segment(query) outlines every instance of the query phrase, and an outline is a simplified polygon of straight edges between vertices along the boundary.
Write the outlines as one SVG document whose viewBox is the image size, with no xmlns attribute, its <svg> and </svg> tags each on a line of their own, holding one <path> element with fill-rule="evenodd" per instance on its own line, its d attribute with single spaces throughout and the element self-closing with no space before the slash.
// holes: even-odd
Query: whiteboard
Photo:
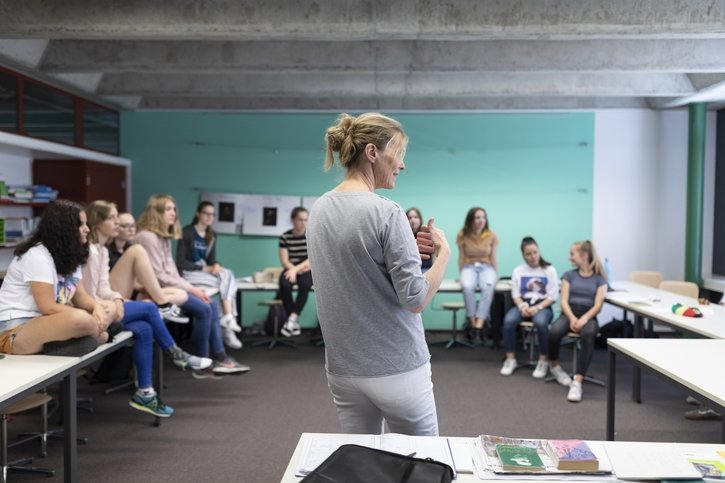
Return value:
<svg viewBox="0 0 725 483">
<path fill-rule="evenodd" d="M 300 205 L 300 196 L 250 195 L 245 195 L 244 210 L 242 229 L 242 234 L 247 235 L 256 235 L 279 236 L 286 231 L 292 228 L 292 223 L 290 218 L 292 210 L 296 207 Z"/>
<path fill-rule="evenodd" d="M 244 215 L 246 199 L 248 195 L 231 193 L 200 192 L 200 201 L 208 201 L 214 204 L 217 215 L 212 226 L 216 233 L 227 234 L 241 234 L 244 220 Z"/>
</svg>

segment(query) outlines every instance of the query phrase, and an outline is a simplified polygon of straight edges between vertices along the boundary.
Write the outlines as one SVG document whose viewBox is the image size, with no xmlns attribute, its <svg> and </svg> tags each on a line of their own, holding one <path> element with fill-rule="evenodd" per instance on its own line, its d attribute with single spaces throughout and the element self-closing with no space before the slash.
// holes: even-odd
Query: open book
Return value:
<svg viewBox="0 0 725 483">
<path fill-rule="evenodd" d="M 318 466 L 338 448 L 345 444 L 354 444 L 379 449 L 404 455 L 411 455 L 417 458 L 429 458 L 449 465 L 456 475 L 456 471 L 448 439 L 444 437 L 420 436 L 410 436 L 393 433 L 387 433 L 382 435 L 334 434 L 327 434 L 311 435 L 305 442 L 296 471 L 296 476 L 304 476 L 308 474 Z"/>
</svg>

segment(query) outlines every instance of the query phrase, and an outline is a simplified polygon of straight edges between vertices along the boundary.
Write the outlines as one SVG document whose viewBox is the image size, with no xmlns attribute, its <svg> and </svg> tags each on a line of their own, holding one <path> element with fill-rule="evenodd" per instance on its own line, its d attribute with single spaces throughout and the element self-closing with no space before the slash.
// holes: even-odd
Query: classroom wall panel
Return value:
<svg viewBox="0 0 725 483">
<path fill-rule="evenodd" d="M 519 249 L 520 238 L 530 234 L 538 239 L 543 254 L 555 264 L 560 273 L 569 268 L 568 251 L 571 241 L 592 237 L 593 188 L 594 114 L 590 112 L 564 113 L 392 114 L 402 122 L 411 140 L 405 157 L 406 169 L 397 179 L 396 190 L 379 192 L 405 207 L 418 206 L 426 217 L 434 217 L 452 245 L 470 206 L 482 206 L 487 210 L 492 228 L 500 235 L 500 275 L 507 275 L 522 261 Z M 133 211 L 138 215 L 150 194 L 169 192 L 177 198 L 183 224 L 190 223 L 200 191 L 316 196 L 332 188 L 344 174 L 338 169 L 323 173 L 324 130 L 334 122 L 337 114 L 215 114 L 193 113 L 122 113 L 122 155 L 133 160 Z M 218 256 L 241 277 L 266 266 L 278 265 L 276 238 L 224 235 L 219 237 Z M 449 327 L 449 313 L 430 309 L 425 315 L 426 327 Z M 457 278 L 457 249 L 453 245 L 453 258 L 446 277 Z M 312 309 L 302 317 L 306 324 L 315 322 Z M 441 295 L 434 305 L 434 309 L 445 299 Z M 245 323 L 250 320 L 245 306 Z"/>
</svg>

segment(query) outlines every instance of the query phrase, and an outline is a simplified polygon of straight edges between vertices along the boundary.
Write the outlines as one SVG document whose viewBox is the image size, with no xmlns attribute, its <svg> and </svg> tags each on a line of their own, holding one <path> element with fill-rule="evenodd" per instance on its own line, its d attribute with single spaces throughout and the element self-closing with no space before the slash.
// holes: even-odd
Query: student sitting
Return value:
<svg viewBox="0 0 725 483">
<path fill-rule="evenodd" d="M 415 207 L 410 207 L 406 212 L 406 216 L 409 222 L 411 229 L 413 233 L 414 237 L 416 237 L 422 225 L 423 218 L 420 210 Z M 432 266 L 432 258 L 426 258 L 428 259 L 422 260 L 421 267 L 423 274 Z"/>
<path fill-rule="evenodd" d="M 603 305 L 608 287 L 601 262 L 596 253 L 593 243 L 589 240 L 574 243 L 571 248 L 569 259 L 576 268 L 565 273 L 562 279 L 560 298 L 561 314 L 549 327 L 548 349 L 551 373 L 561 385 L 570 386 L 567 398 L 570 402 L 580 402 L 582 397 L 582 383 L 592 359 L 596 335 L 598 331 L 598 323 L 596 317 Z M 580 333 L 581 337 L 581 349 L 578 354 L 577 371 L 573 380 L 558 364 L 560 342 L 570 332 Z"/>
<path fill-rule="evenodd" d="M 81 268 L 88 256 L 87 236 L 89 231 L 87 224 L 86 214 L 79 205 L 65 200 L 58 200 L 49 204 L 44 211 L 36 230 L 29 239 L 17 247 L 0 290 L 0 352 L 11 354 L 35 354 L 43 352 L 53 352 L 59 355 L 82 355 L 95 349 L 99 343 L 105 343 L 108 339 L 107 329 L 113 318 L 105 306 L 97 302 L 87 294 L 81 282 Z M 47 344 L 53 341 L 67 341 L 61 344 Z"/>
<path fill-rule="evenodd" d="M 104 201 L 94 201 L 87 208 L 88 222 L 90 229 L 89 239 L 90 243 L 88 260 L 83 269 L 83 284 L 89 294 L 108 306 L 114 315 L 114 320 L 121 322 L 124 328 L 134 333 L 135 341 L 133 351 L 139 390 L 131 397 L 130 407 L 162 417 L 167 417 L 173 414 L 173 408 L 162 403 L 152 385 L 153 341 L 157 342 L 164 351 L 169 354 L 176 366 L 182 369 L 203 370 L 212 365 L 211 359 L 190 355 L 177 346 L 162 320 L 158 309 L 152 302 L 138 301 L 128 301 L 119 293 L 114 291 L 109 281 L 108 251 L 105 246 L 108 240 L 118 234 L 118 214 L 115 204 Z"/>
<path fill-rule="evenodd" d="M 154 195 L 149 198 L 145 209 L 138 221 L 140 229 L 134 241 L 145 248 L 157 279 L 162 286 L 179 288 L 186 291 L 188 299 L 182 306 L 183 310 L 191 314 L 196 319 L 192 336 L 198 356 L 207 357 L 210 353 L 214 362 L 211 370 L 196 370 L 192 373 L 198 378 L 213 377 L 217 374 L 235 374 L 244 373 L 250 370 L 249 366 L 242 365 L 226 353 L 222 337 L 220 319 L 217 304 L 209 298 L 204 290 L 194 286 L 180 276 L 171 254 L 171 239 L 181 238 L 181 228 L 178 220 L 175 200 L 169 195 Z"/>
<path fill-rule="evenodd" d="M 170 322 L 187 323 L 189 318 L 182 315 L 179 306 L 185 303 L 188 298 L 186 292 L 180 289 L 169 287 L 161 287 L 152 268 L 148 255 L 142 246 L 132 244 L 136 231 L 135 221 L 131 213 L 123 213 L 118 215 L 119 228 L 117 236 L 111 239 L 107 246 L 109 254 L 110 284 L 126 299 L 150 299 L 156 303 L 163 318 Z"/>
<path fill-rule="evenodd" d="M 308 211 L 303 207 L 295 207 L 291 213 L 293 228 L 282 234 L 279 240 L 279 256 L 283 269 L 279 279 L 279 294 L 288 317 L 281 330 L 282 334 L 287 337 L 301 334 L 301 329 L 298 319 L 307 301 L 313 282 L 307 252 L 307 245 L 306 232 L 308 217 Z M 294 284 L 298 287 L 296 300 L 292 295 Z"/>
<path fill-rule="evenodd" d="M 517 365 L 515 354 L 516 329 L 523 319 L 531 320 L 535 326 L 539 344 L 539 359 L 532 376 L 538 379 L 544 378 L 548 370 L 547 342 L 549 324 L 553 318 L 553 312 L 551 308 L 558 298 L 558 278 L 556 270 L 552 265 L 541 257 L 536 241 L 531 237 L 525 237 L 521 244 L 521 251 L 526 263 L 516 267 L 512 274 L 512 296 L 515 306 L 510 309 L 505 316 L 503 324 L 503 339 L 506 352 L 506 358 L 500 371 L 501 375 L 507 376 L 512 374 Z"/>
<path fill-rule="evenodd" d="M 191 224 L 184 227 L 182 231 L 182 237 L 177 246 L 176 264 L 184 279 L 193 285 L 211 287 L 219 290 L 223 313 L 220 322 L 222 327 L 223 339 L 226 345 L 233 349 L 238 349 L 242 347 L 242 343 L 233 332 L 241 332 L 241 328 L 236 321 L 236 279 L 233 272 L 227 268 L 222 267 L 216 258 L 216 236 L 212 226 L 215 215 L 215 205 L 207 201 L 202 201 L 198 206 Z"/>
</svg>

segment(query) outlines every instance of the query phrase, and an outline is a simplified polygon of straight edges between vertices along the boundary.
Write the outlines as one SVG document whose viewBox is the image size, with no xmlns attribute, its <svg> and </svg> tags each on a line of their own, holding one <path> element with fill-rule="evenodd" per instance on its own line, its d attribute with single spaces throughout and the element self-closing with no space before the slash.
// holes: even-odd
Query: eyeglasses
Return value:
<svg viewBox="0 0 725 483">
<path fill-rule="evenodd" d="M 132 223 L 125 223 L 123 224 L 119 224 L 119 228 L 126 229 L 132 228 L 134 229 L 136 228 L 136 224 Z"/>
<path fill-rule="evenodd" d="M 200 214 L 208 216 L 213 216 L 211 217 L 215 216 L 215 213 L 213 212 L 206 212 L 202 211 L 201 213 L 200 211 Z"/>
</svg>

